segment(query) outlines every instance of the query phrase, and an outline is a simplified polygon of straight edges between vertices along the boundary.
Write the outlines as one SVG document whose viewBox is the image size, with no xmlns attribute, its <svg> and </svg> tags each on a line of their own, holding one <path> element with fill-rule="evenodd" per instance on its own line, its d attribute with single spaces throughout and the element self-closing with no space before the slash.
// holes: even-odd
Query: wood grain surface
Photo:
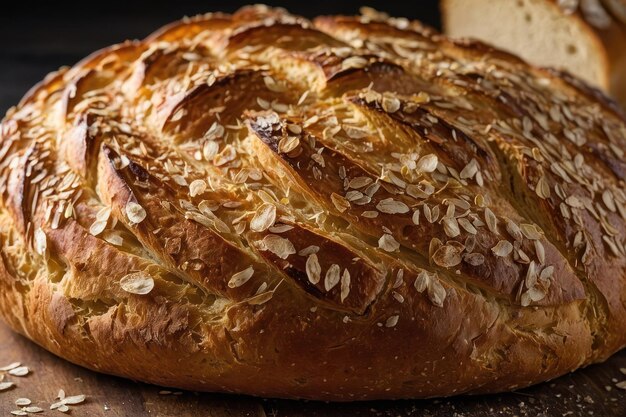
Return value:
<svg viewBox="0 0 626 417">
<path fill-rule="evenodd" d="M 76 366 L 54 356 L 23 337 L 12 332 L 0 322 L 0 367 L 19 361 L 31 370 L 24 378 L 5 374 L 3 380 L 15 382 L 16 387 L 0 392 L 0 416 L 10 416 L 11 411 L 21 409 L 14 404 L 17 398 L 29 398 L 33 404 L 46 410 L 35 415 L 62 416 L 62 412 L 49 410 L 61 388 L 68 395 L 86 394 L 85 402 L 71 407 L 69 416 L 108 417 L 120 416 L 139 417 L 149 416 L 212 417 L 413 417 L 417 416 L 440 417 L 486 417 L 497 416 L 508 417 L 519 416 L 544 417 L 587 416 L 626 417 L 626 391 L 616 387 L 616 383 L 626 379 L 620 368 L 626 370 L 626 351 L 622 351 L 603 364 L 592 366 L 550 382 L 516 392 L 498 395 L 465 397 L 435 400 L 344 403 L 340 404 L 253 398 L 244 396 L 187 392 L 144 384 L 96 373 Z"/>
</svg>

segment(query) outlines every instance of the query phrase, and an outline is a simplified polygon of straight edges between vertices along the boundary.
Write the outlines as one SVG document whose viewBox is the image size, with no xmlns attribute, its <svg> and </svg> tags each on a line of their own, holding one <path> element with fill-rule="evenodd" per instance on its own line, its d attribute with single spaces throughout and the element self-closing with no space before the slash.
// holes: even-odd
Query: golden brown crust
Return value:
<svg viewBox="0 0 626 417">
<path fill-rule="evenodd" d="M 280 9 L 247 7 L 232 15 L 210 14 L 170 24 L 145 40 L 108 48 L 43 81 L 1 122 L 0 312 L 12 327 L 61 357 L 96 370 L 167 386 L 278 397 L 336 400 L 407 398 L 501 391 L 540 382 L 605 358 L 626 344 L 625 157 L 626 123 L 609 105 L 571 81 L 479 43 L 455 42 L 415 22 L 383 17 L 369 11 L 361 17 L 324 17 L 311 22 Z"/>
</svg>

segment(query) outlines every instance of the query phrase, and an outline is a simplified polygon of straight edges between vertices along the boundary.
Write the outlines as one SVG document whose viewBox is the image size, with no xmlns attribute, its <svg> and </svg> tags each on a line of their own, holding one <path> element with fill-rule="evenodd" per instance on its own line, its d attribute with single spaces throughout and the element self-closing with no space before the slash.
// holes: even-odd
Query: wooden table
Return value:
<svg viewBox="0 0 626 417">
<path fill-rule="evenodd" d="M 438 400 L 404 401 L 387 401 L 341 404 L 263 399 L 241 396 L 187 392 L 170 389 L 171 394 L 159 393 L 167 389 L 91 372 L 56 357 L 22 337 L 11 332 L 4 324 L 0 324 L 0 368 L 17 360 L 32 370 L 26 377 L 5 376 L 5 380 L 12 380 L 18 386 L 0 393 L 0 416 L 10 416 L 10 412 L 19 408 L 13 403 L 17 398 L 25 397 L 46 411 L 36 415 L 62 416 L 61 412 L 48 410 L 61 388 L 69 395 L 85 394 L 87 398 L 84 403 L 71 407 L 70 415 L 96 417 L 100 416 L 109 417 L 119 416 L 140 417 L 148 416 L 215 417 L 397 417 L 403 416 L 454 417 L 528 416 L 533 417 L 591 416 L 626 417 L 626 391 L 615 388 L 615 383 L 626 378 L 619 368 L 626 368 L 626 351 L 622 351 L 603 364 L 593 366 L 550 382 L 516 392 L 501 395 L 466 397 Z"/>
</svg>

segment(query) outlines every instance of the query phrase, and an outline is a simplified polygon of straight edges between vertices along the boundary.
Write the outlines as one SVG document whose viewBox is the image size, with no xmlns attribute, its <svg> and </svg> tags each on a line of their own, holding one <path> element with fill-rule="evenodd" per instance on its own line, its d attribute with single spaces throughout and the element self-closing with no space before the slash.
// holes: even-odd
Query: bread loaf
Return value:
<svg viewBox="0 0 626 417">
<path fill-rule="evenodd" d="M 73 67 L 51 74 L 7 114 L 1 125 L 0 168 L 0 312 L 11 327 L 62 358 L 93 370 L 162 385 L 187 389 L 333 401 L 442 396 L 510 390 L 541 382 L 605 359 L 626 344 L 625 218 L 626 121 L 610 101 L 578 80 L 527 65 L 520 59 L 482 44 L 449 39 L 420 24 L 366 10 L 360 17 L 319 17 L 312 22 L 280 10 L 255 5 L 231 14 L 208 14 L 172 23 L 142 41 L 129 42 L 96 52 Z"/>
<path fill-rule="evenodd" d="M 469 37 L 481 40 L 514 53 L 538 65 L 555 67 L 570 72 L 608 93 L 626 108 L 626 34 L 626 0 L 441 0 L 441 6 L 445 33 L 453 37 Z"/>
</svg>

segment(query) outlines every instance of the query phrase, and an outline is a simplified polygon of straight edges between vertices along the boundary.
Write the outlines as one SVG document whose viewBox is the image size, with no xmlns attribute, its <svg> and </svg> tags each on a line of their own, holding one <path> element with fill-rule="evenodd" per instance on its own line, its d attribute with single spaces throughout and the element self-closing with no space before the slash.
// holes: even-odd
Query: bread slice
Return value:
<svg viewBox="0 0 626 417">
<path fill-rule="evenodd" d="M 622 74 L 626 66 L 626 35 L 625 24 L 610 15 L 602 9 L 604 20 L 600 20 L 594 15 L 579 13 L 574 9 L 568 9 L 554 1 L 546 0 L 442 0 L 441 4 L 444 30 L 451 37 L 472 37 L 489 43 L 512 52 L 530 62 L 540 65 L 554 67 L 567 71 L 581 78 L 592 85 L 600 88 L 626 104 L 626 81 Z"/>
</svg>

